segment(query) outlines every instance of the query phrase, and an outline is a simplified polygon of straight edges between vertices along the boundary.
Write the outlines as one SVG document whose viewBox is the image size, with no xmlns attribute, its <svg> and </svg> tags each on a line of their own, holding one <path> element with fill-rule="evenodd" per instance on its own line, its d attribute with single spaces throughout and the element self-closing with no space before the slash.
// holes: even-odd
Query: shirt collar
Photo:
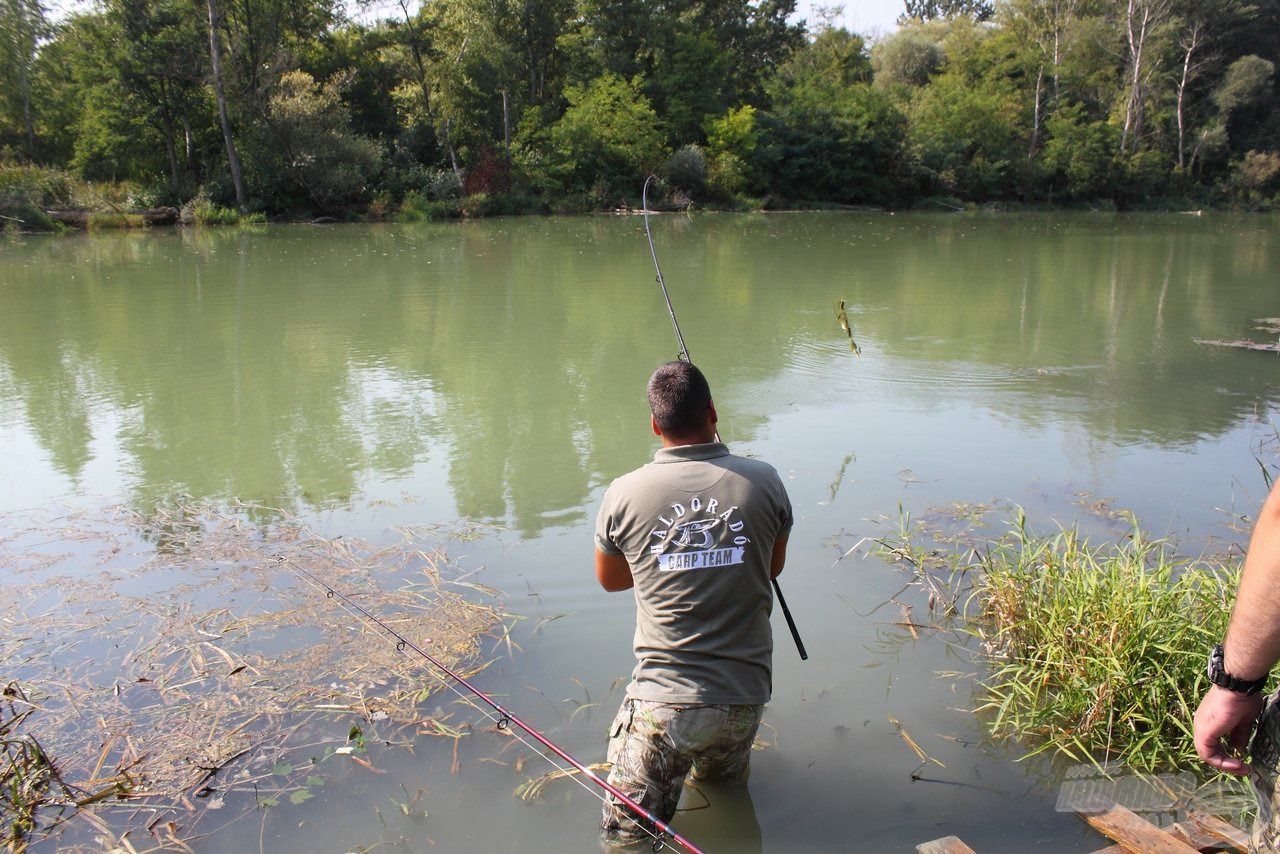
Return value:
<svg viewBox="0 0 1280 854">
<path fill-rule="evenodd" d="M 729 455 L 729 451 L 726 445 L 720 442 L 707 443 L 666 447 L 659 449 L 655 454 L 654 463 L 665 463 L 687 461 L 707 460 Z"/>
</svg>

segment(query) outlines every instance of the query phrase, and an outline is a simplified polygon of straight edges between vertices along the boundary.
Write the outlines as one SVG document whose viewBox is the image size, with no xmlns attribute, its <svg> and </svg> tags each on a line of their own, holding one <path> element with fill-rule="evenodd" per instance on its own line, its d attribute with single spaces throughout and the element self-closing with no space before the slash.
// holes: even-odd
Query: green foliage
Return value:
<svg viewBox="0 0 1280 854">
<path fill-rule="evenodd" d="M 591 210 L 626 202 L 649 171 L 676 175 L 694 197 L 733 206 L 747 195 L 777 205 L 804 203 L 897 204 L 924 196 L 972 201 L 1043 199 L 1133 205 L 1172 194 L 1207 195 L 1254 207 L 1273 196 L 1261 156 L 1280 138 L 1280 100 L 1274 85 L 1280 5 L 1221 0 L 1179 6 L 1139 4 L 1153 13 L 1136 84 L 1124 5 L 1005 0 L 992 21 L 986 0 L 912 0 L 901 28 L 872 46 L 822 13 L 809 38 L 789 21 L 795 0 L 736 0 L 668 5 L 646 0 L 440 0 L 372 24 L 340 21 L 335 0 L 219 0 L 218 40 L 232 142 L 241 155 L 249 209 L 278 212 L 393 215 L 412 191 L 456 214 L 513 209 Z M 180 205 L 200 192 L 216 205 L 238 204 L 213 91 L 206 7 L 187 0 L 107 0 L 50 24 L 36 0 L 0 0 L 1 158 L 50 164 L 96 182 L 131 184 L 134 199 Z"/>
<path fill-rule="evenodd" d="M 980 609 L 972 627 L 993 664 L 978 710 L 994 735 L 1031 742 L 1031 753 L 1062 753 L 1078 761 L 1114 760 L 1130 767 L 1150 771 L 1187 767 L 1195 760 L 1190 731 L 1193 707 L 1206 688 L 1204 651 L 1224 635 L 1239 567 L 1178 560 L 1163 543 L 1149 540 L 1135 524 L 1131 539 L 1095 549 L 1074 530 L 1051 537 L 1032 536 L 1021 518 L 1012 534 L 982 552 L 974 601 Z"/>
<path fill-rule="evenodd" d="M 1251 55 L 1239 58 L 1228 67 L 1220 85 L 1212 94 L 1213 101 L 1223 113 L 1229 113 L 1256 105 L 1265 99 L 1271 92 L 1275 68 L 1273 62 Z"/>
<path fill-rule="evenodd" d="M 305 192 L 308 199 L 322 210 L 333 211 L 356 202 L 364 196 L 369 176 L 380 163 L 381 151 L 376 142 L 358 137 L 349 130 L 349 112 L 340 99 L 340 93 L 351 77 L 340 73 L 319 87 L 307 72 L 293 71 L 282 75 L 276 92 L 269 102 L 271 111 L 269 127 L 283 157 L 284 169 L 292 181 Z"/>
<path fill-rule="evenodd" d="M 760 130 L 757 111 L 751 105 L 728 110 L 723 116 L 709 119 L 704 127 L 707 139 L 706 154 L 709 158 L 706 177 L 708 192 L 715 198 L 728 201 L 758 182 L 757 177 L 748 165 L 755 154 L 760 141 Z"/>
<path fill-rule="evenodd" d="M 707 190 L 708 170 L 706 158 L 702 149 L 694 144 L 677 149 L 667 160 L 664 172 L 668 184 L 678 189 L 693 199 L 701 198 Z"/>
<path fill-rule="evenodd" d="M 201 195 L 192 200 L 183 208 L 181 216 L 183 221 L 202 226 L 235 225 L 242 221 L 242 217 L 238 211 L 233 208 L 217 205 L 205 196 Z"/>
<path fill-rule="evenodd" d="M 420 190 L 410 190 L 404 196 L 396 218 L 401 221 L 410 222 L 441 219 L 460 215 L 459 205 L 456 200 L 449 201 L 431 198 Z"/>
<path fill-rule="evenodd" d="M 964 17 L 979 22 L 987 21 L 993 17 L 995 10 L 993 0 L 904 0 L 906 12 L 900 20 L 928 20 L 942 18 Z"/>
<path fill-rule="evenodd" d="M 928 195 L 943 193 L 981 202 L 1013 193 L 1019 177 L 1018 168 L 1024 160 L 1018 133 L 1019 108 L 1011 93 L 994 86 L 980 87 L 952 73 L 938 77 L 930 86 L 916 91 L 908 109 L 908 145 Z"/>
<path fill-rule="evenodd" d="M 1048 172 L 1051 190 L 1057 190 L 1057 195 L 1072 198 L 1090 198 L 1105 194 L 1111 179 L 1112 161 L 1117 142 L 1114 126 L 1104 121 L 1091 121 L 1086 117 L 1083 105 L 1077 103 L 1066 106 L 1059 110 L 1045 122 L 1049 138 L 1043 149 L 1041 162 Z"/>
<path fill-rule="evenodd" d="M 0 4 L 0 79 L 6 83 L 0 89 L 0 148 L 11 147 L 29 159 L 37 154 L 36 100 L 40 97 L 37 66 L 39 44 L 49 33 L 49 23 L 39 0 L 3 0 Z"/>
<path fill-rule="evenodd" d="M 76 191 L 73 179 L 64 171 L 8 162 L 0 161 L 0 207 L 14 207 L 25 204 L 38 208 L 51 209 L 69 209 L 73 207 Z"/>
<path fill-rule="evenodd" d="M 730 71 L 728 54 L 721 51 L 709 35 L 702 33 L 679 32 L 675 35 L 671 49 L 655 67 L 653 82 L 644 88 L 663 113 L 669 141 L 674 144 L 689 143 L 699 139 L 702 126 L 708 116 L 719 114 L 729 105 L 725 101 L 724 82 Z"/>
<path fill-rule="evenodd" d="M 905 86 L 918 87 L 926 85 L 932 76 L 940 72 L 944 58 L 940 44 L 920 27 L 904 26 L 894 34 L 878 42 L 871 52 L 871 62 L 873 66 L 877 85 L 881 87 Z"/>
<path fill-rule="evenodd" d="M 1271 207 L 1275 202 L 1280 191 L 1280 152 L 1270 151 L 1249 151 L 1238 163 L 1234 164 L 1225 188 L 1231 199 L 1238 205 L 1250 208 Z"/>
<path fill-rule="evenodd" d="M 115 229 L 136 229 L 149 227 L 147 221 L 139 214 L 135 214 L 119 212 L 92 212 L 88 216 L 86 224 L 89 231 Z"/>
<path fill-rule="evenodd" d="M 647 100 L 634 85 L 615 75 L 605 75 L 583 87 L 569 86 L 565 94 L 569 104 L 562 117 L 545 132 L 545 166 L 547 175 L 568 195 L 587 194 L 594 206 L 608 203 L 610 198 L 638 184 L 644 175 L 655 170 L 666 153 L 658 118 Z"/>
</svg>

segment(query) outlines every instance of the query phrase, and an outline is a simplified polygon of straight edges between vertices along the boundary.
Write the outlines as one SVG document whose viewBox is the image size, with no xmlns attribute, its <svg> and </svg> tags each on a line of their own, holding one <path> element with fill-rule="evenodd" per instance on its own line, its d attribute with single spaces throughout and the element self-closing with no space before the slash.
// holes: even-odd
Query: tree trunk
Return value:
<svg viewBox="0 0 1280 854">
<path fill-rule="evenodd" d="M 400 0 L 399 5 L 404 15 L 406 26 L 410 35 L 410 49 L 418 72 L 420 88 L 424 114 L 428 122 L 431 123 L 431 103 L 429 83 L 424 61 L 418 45 L 418 34 L 412 20 L 406 0 Z"/>
<path fill-rule="evenodd" d="M 238 208 L 241 213 L 247 213 L 247 202 L 241 174 L 241 168 L 228 117 L 221 68 L 221 62 L 217 24 L 218 18 L 216 0 L 207 0 L 209 19 L 210 52 L 215 92 L 221 126 L 224 138 Z"/>
<path fill-rule="evenodd" d="M 1042 91 L 1045 66 L 1041 65 L 1038 71 L 1035 90 L 1033 114 L 1033 123 L 1027 157 L 1029 161 L 1033 160 L 1037 152 L 1041 121 Z"/>
<path fill-rule="evenodd" d="M 1186 136 L 1185 119 L 1185 105 L 1187 90 L 1196 70 L 1192 57 L 1203 41 L 1201 24 L 1196 22 L 1189 25 L 1183 44 L 1184 50 L 1184 59 L 1181 77 L 1178 84 L 1176 106 L 1177 142 L 1177 163 L 1179 170 L 1185 170 L 1185 140 Z"/>
</svg>

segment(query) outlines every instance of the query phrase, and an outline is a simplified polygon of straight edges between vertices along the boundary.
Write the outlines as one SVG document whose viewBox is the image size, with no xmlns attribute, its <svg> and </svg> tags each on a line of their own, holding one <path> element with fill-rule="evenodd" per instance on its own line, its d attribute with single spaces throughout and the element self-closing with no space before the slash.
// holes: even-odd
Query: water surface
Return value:
<svg viewBox="0 0 1280 854">
<path fill-rule="evenodd" d="M 767 714 L 769 748 L 755 755 L 749 801 L 714 792 L 714 808 L 684 813 L 677 827 L 708 851 L 911 850 L 916 843 L 955 833 L 979 851 L 1038 845 L 1061 851 L 1092 850 L 1076 818 L 1053 811 L 1061 769 L 1013 763 L 1017 749 L 984 743 L 970 714 L 972 681 L 936 673 L 979 670 L 939 632 L 913 637 L 899 625 L 906 604 L 918 623 L 931 622 L 923 598 L 901 569 L 845 551 L 862 538 L 896 530 L 901 515 L 942 515 L 959 503 L 1024 507 L 1041 530 L 1077 522 L 1100 538 L 1121 536 L 1123 524 L 1091 511 L 1103 499 L 1194 552 L 1240 540 L 1232 522 L 1255 511 L 1265 492 L 1258 462 L 1276 462 L 1277 355 L 1211 347 L 1193 340 L 1250 337 L 1252 319 L 1280 315 L 1280 228 L 1274 218 L 1225 216 L 777 214 L 654 217 L 654 239 L 688 347 L 713 384 L 724 438 L 737 451 L 770 460 L 785 477 L 798 517 L 782 584 L 812 657 L 801 663 L 776 613 L 775 698 Z M 603 760 L 603 731 L 619 699 L 616 680 L 630 671 L 631 598 L 600 592 L 591 574 L 591 522 L 604 486 L 654 451 L 642 386 L 653 366 L 678 354 L 638 217 L 601 217 L 407 225 L 296 226 L 4 240 L 0 260 L 0 514 L 70 505 L 148 507 L 180 495 L 207 502 L 252 501 L 287 509 L 325 535 L 384 540 L 393 526 L 471 518 L 507 529 L 455 555 L 522 615 L 518 654 L 500 658 L 479 682 L 586 762 Z M 331 850 L 401 842 L 406 850 L 593 850 L 596 807 L 589 794 L 566 784 L 532 805 L 510 797 L 520 778 L 510 766 L 471 760 L 452 774 L 450 750 L 432 741 L 380 758 L 389 774 L 344 777 L 311 802 L 238 824 L 201 842 L 201 850 L 242 850 L 245 845 Z M 427 818 L 406 818 L 391 804 L 422 787 Z M 834 313 L 842 298 L 863 356 L 854 357 Z M 939 763 L 924 769 L 898 733 L 891 716 Z M 472 759 L 493 754 L 493 736 L 477 736 Z"/>
</svg>

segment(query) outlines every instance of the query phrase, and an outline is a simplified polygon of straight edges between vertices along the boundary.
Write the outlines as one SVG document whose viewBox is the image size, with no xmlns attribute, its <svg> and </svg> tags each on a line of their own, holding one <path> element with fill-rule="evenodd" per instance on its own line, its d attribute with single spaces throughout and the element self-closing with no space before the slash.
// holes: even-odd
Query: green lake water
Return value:
<svg viewBox="0 0 1280 854">
<path fill-rule="evenodd" d="M 951 633 L 925 630 L 917 640 L 900 625 L 905 604 L 920 625 L 934 622 L 908 574 L 853 545 L 897 530 L 900 514 L 943 519 L 982 503 L 997 530 L 1019 505 L 1039 531 L 1077 523 L 1100 541 L 1123 535 L 1124 524 L 1095 508 L 1132 509 L 1144 526 L 1196 553 L 1242 541 L 1237 518 L 1254 513 L 1265 492 L 1260 464 L 1277 462 L 1280 355 L 1210 346 L 1195 339 L 1266 338 L 1251 322 L 1280 315 L 1280 219 L 1256 216 L 812 214 L 655 216 L 653 238 L 689 350 L 713 383 L 722 435 L 733 449 L 771 461 L 785 477 L 798 517 L 781 583 L 812 657 L 801 663 L 776 612 L 775 694 L 766 716 L 768 748 L 755 755 L 749 797 L 713 792 L 711 808 L 684 812 L 675 826 L 707 851 L 910 851 L 917 843 L 954 833 L 980 852 L 1037 846 L 1064 852 L 1102 847 L 1054 803 L 1071 766 L 1014 762 L 1018 748 L 986 743 L 971 714 L 973 681 L 980 666 L 953 647 Z M 322 535 L 382 540 L 397 526 L 471 519 L 503 528 L 454 555 L 525 621 L 478 684 L 587 763 L 604 760 L 604 731 L 620 697 L 614 681 L 630 672 L 631 596 L 601 592 L 592 576 L 592 521 L 603 487 L 653 453 L 643 382 L 678 351 L 638 216 L 400 225 L 290 226 L 0 241 L 0 525 L 62 508 L 148 507 L 174 499 L 269 504 L 299 517 Z M 566 783 L 537 803 L 516 801 L 512 766 L 468 760 L 451 772 L 451 744 L 431 739 L 377 758 L 387 774 L 340 777 L 310 801 L 247 818 L 201 840 L 197 850 L 346 850 L 375 845 L 406 851 L 595 851 L 595 797 Z M 425 818 L 400 814 L 401 789 L 424 789 Z M 842 298 L 863 356 L 855 357 L 834 313 Z M 920 766 L 892 719 L 941 765 Z"/>
</svg>

